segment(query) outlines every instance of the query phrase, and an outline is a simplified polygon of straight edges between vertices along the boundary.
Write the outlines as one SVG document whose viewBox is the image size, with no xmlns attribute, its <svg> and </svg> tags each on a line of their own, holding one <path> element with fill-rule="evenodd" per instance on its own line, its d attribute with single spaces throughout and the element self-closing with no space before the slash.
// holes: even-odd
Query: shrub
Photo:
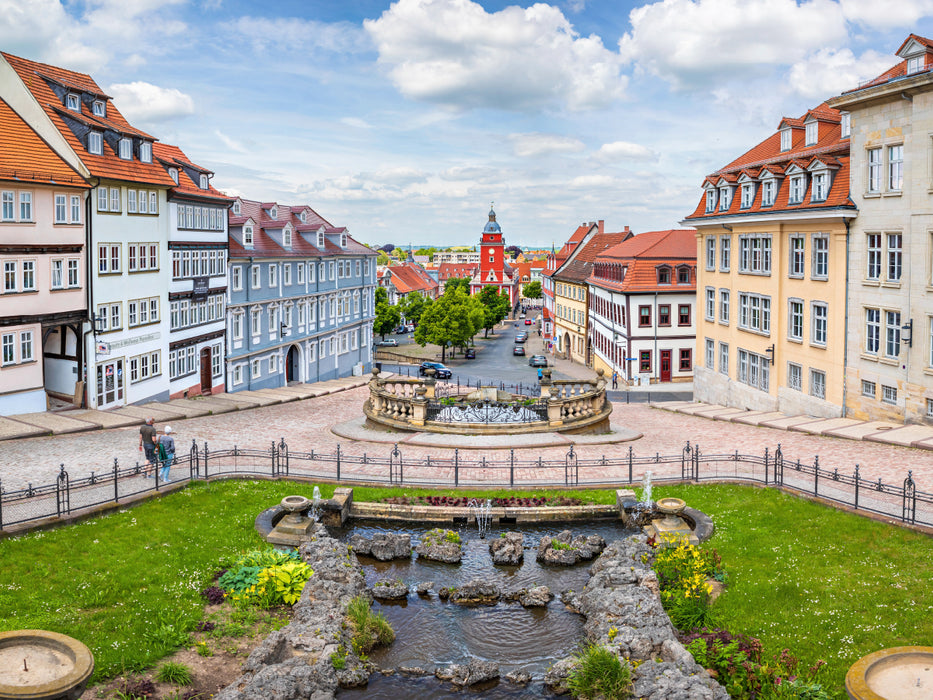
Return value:
<svg viewBox="0 0 933 700">
<path fill-rule="evenodd" d="M 658 550 L 655 556 L 654 569 L 658 577 L 662 602 L 671 619 L 672 624 L 679 629 L 687 630 L 710 625 L 713 619 L 710 603 L 711 586 L 707 579 L 725 580 L 726 574 L 719 555 L 715 550 L 707 550 L 683 542 L 676 547 L 669 547 Z"/>
<path fill-rule="evenodd" d="M 218 586 L 211 586 L 201 591 L 201 595 L 206 598 L 209 604 L 214 605 L 218 605 L 224 602 L 225 596 L 226 595 L 223 589 Z"/>
<path fill-rule="evenodd" d="M 357 596 L 350 601 L 347 610 L 347 615 L 354 629 L 352 640 L 353 650 L 359 655 L 363 654 L 378 645 L 388 645 L 394 640 L 395 634 L 393 629 L 382 613 L 374 613 L 371 609 L 369 601 L 363 596 Z"/>
<path fill-rule="evenodd" d="M 283 604 L 292 605 L 297 602 L 306 582 L 313 574 L 313 570 L 304 562 L 290 561 L 282 564 L 269 566 L 260 570 L 256 578 L 255 584 L 239 592 L 231 592 L 231 599 L 236 602 L 267 608 Z"/>
<path fill-rule="evenodd" d="M 573 697 L 591 700 L 602 698 L 609 700 L 618 700 L 630 697 L 632 673 L 627 661 L 623 661 L 610 649 L 597 645 L 589 645 L 575 655 L 576 664 L 567 679 L 567 685 Z"/>
<path fill-rule="evenodd" d="M 155 677 L 158 682 L 165 683 L 171 683 L 175 685 L 190 685 L 192 681 L 192 671 L 187 665 L 176 662 L 166 662 L 155 672 Z"/>
</svg>

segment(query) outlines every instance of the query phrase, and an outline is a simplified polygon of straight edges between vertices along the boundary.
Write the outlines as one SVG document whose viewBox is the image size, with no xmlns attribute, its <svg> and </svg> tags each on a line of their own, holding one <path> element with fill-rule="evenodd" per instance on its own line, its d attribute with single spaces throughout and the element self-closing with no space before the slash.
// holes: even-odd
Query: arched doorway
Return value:
<svg viewBox="0 0 933 700">
<path fill-rule="evenodd" d="M 286 358 L 285 368 L 286 374 L 286 384 L 293 382 L 301 381 L 300 360 L 300 352 L 298 347 L 293 345 L 289 349 Z"/>
<path fill-rule="evenodd" d="M 563 344 L 564 354 L 565 359 L 571 359 L 571 339 L 569 333 L 565 333 Z"/>
</svg>

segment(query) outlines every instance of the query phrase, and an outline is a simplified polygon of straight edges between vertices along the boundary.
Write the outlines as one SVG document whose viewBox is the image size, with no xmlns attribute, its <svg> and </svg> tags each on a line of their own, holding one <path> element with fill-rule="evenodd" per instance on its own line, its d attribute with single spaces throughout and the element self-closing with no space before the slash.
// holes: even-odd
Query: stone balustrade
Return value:
<svg viewBox="0 0 933 700">
<path fill-rule="evenodd" d="M 547 404 L 547 419 L 514 423 L 453 423 L 435 420 L 427 420 L 429 403 L 435 400 L 436 381 L 433 376 L 422 378 L 380 378 L 376 369 L 369 384 L 370 396 L 364 405 L 364 412 L 371 428 L 465 434 L 488 434 L 554 432 L 578 432 L 599 433 L 608 431 L 612 406 L 605 396 L 606 383 L 602 370 L 597 370 L 597 378 L 593 380 L 551 380 L 551 370 L 545 369 L 540 383 L 541 399 Z"/>
</svg>

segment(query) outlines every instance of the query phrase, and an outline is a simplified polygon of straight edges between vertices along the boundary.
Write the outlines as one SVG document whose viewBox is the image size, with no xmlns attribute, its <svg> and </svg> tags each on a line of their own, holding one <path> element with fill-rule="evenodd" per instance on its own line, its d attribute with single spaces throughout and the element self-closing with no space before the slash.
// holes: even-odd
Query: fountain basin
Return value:
<svg viewBox="0 0 933 700">
<path fill-rule="evenodd" d="M 925 700 L 933 696 L 933 647 L 913 646 L 904 646 L 885 649 L 870 654 L 857 661 L 848 671 L 845 682 L 847 694 L 853 700 Z"/>
<path fill-rule="evenodd" d="M 62 634 L 43 630 L 19 630 L 0 633 L 0 700 L 74 700 L 81 695 L 94 670 L 93 655 L 86 645 L 77 640 Z"/>
</svg>

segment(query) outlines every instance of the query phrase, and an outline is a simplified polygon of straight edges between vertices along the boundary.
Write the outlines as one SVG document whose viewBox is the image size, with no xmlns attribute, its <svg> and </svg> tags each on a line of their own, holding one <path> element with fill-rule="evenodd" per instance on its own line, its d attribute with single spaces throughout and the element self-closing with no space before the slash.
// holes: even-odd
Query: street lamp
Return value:
<svg viewBox="0 0 933 700">
<path fill-rule="evenodd" d="M 770 355 L 770 364 L 773 366 L 775 363 L 775 346 L 773 343 L 771 346 L 764 350 Z"/>
<path fill-rule="evenodd" d="M 912 347 L 912 318 L 908 322 L 901 327 L 901 330 L 907 332 L 907 337 L 905 338 L 903 332 L 901 336 L 902 341 L 907 343 L 908 347 Z"/>
</svg>

